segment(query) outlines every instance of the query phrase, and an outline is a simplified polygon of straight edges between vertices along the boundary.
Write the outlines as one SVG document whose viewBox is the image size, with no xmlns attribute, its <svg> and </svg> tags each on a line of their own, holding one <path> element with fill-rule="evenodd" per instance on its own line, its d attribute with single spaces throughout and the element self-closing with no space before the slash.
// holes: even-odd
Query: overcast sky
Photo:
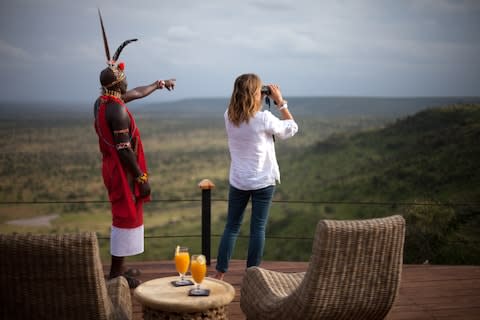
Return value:
<svg viewBox="0 0 480 320">
<path fill-rule="evenodd" d="M 136 37 L 140 40 L 126 47 L 119 59 L 125 61 L 130 88 L 170 77 L 177 77 L 177 89 L 173 92 L 156 92 L 148 100 L 155 101 L 200 97 L 230 97 L 234 79 L 242 73 L 256 72 L 265 82 L 279 83 L 285 96 L 480 96 L 480 0 L 298 0 L 294 1 L 274 0 L 242 1 L 211 0 L 74 1 L 56 0 L 2 0 L 0 6 L 0 100 L 71 101 L 93 101 L 99 93 L 98 73 L 106 66 L 97 10 L 101 9 L 112 54 L 123 40 Z"/>
</svg>

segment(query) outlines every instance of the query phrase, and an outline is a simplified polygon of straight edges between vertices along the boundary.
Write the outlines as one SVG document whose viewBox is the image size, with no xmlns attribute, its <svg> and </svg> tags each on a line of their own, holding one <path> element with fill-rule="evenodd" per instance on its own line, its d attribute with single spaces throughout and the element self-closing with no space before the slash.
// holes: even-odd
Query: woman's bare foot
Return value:
<svg viewBox="0 0 480 320">
<path fill-rule="evenodd" d="M 223 280 L 224 278 L 225 273 L 224 273 L 217 271 L 215 275 L 214 274 L 214 278 L 219 280 Z"/>
</svg>

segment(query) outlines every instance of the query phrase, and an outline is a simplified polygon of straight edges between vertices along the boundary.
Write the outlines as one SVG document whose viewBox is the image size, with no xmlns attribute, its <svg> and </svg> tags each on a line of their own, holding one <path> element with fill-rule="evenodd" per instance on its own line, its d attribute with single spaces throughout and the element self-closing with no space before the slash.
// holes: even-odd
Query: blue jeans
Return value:
<svg viewBox="0 0 480 320">
<path fill-rule="evenodd" d="M 238 234 L 239 233 L 246 207 L 251 196 L 252 199 L 252 213 L 250 227 L 250 233 L 248 249 L 247 267 L 256 266 L 260 264 L 263 254 L 265 239 L 265 233 L 266 225 L 273 196 L 275 189 L 274 185 L 269 186 L 261 189 L 248 191 L 240 190 L 230 185 L 229 193 L 227 221 L 220 243 L 218 251 L 216 270 L 220 272 L 226 272 L 233 252 Z"/>
</svg>

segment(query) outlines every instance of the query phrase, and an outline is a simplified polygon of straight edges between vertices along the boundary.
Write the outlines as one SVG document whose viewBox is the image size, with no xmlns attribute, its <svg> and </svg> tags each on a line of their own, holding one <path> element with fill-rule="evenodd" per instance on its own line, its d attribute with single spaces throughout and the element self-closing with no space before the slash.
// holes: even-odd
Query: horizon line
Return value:
<svg viewBox="0 0 480 320">
<path fill-rule="evenodd" d="M 346 98 L 369 99 L 421 99 L 432 98 L 449 99 L 453 98 L 476 99 L 480 99 L 480 95 L 406 95 L 334 95 L 293 95 L 291 96 L 285 96 L 289 99 L 306 98 Z M 48 104 L 46 103 L 57 104 L 66 103 L 70 104 L 75 103 L 93 103 L 94 100 L 72 100 L 68 101 L 62 100 L 41 100 L 19 99 L 14 100 L 6 99 L 4 100 L 0 100 L 0 104 L 18 104 L 27 103 Z M 229 99 L 229 96 L 207 96 L 203 97 L 186 97 L 175 99 L 166 99 L 159 101 L 159 99 L 155 99 L 154 101 L 142 100 L 141 104 L 156 103 L 173 103 L 185 101 L 202 100 Z M 132 101 L 131 103 L 137 104 L 141 101 Z"/>
</svg>

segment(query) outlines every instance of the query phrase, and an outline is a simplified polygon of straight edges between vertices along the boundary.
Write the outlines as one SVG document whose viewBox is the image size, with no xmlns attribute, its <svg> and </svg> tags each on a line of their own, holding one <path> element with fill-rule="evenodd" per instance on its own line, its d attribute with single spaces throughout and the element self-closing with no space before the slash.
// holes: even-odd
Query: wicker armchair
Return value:
<svg viewBox="0 0 480 320">
<path fill-rule="evenodd" d="M 132 304 L 129 286 L 125 278 L 119 277 L 106 282 L 104 276 L 100 259 L 97 238 L 95 233 L 84 233 L 64 235 L 0 234 L 0 319 L 132 319 Z"/>
<path fill-rule="evenodd" d="M 286 319 L 290 320 L 301 319 L 363 319 L 367 320 L 384 319 L 391 308 L 399 288 L 403 258 L 403 248 L 405 233 L 405 221 L 400 215 L 383 218 L 345 221 L 321 220 L 317 226 L 309 266 L 304 273 L 284 273 L 271 271 L 258 267 L 248 268 L 242 283 L 240 305 L 242 310 L 249 320 L 258 319 L 266 320 L 273 319 Z"/>
</svg>

